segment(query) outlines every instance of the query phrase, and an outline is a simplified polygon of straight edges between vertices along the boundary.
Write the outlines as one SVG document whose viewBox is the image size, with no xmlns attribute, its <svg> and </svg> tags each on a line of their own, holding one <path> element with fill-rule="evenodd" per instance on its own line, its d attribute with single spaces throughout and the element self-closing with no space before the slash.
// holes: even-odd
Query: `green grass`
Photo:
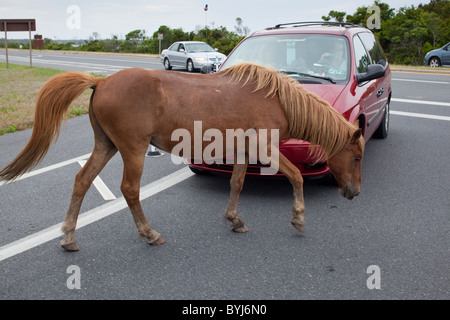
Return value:
<svg viewBox="0 0 450 320">
<path fill-rule="evenodd" d="M 3 134 L 15 132 L 17 128 L 16 125 L 12 125 L 9 127 L 0 129 L 0 135 L 4 135 Z"/>
<path fill-rule="evenodd" d="M 64 71 L 48 68 L 31 67 L 22 65 L 9 64 L 9 68 L 6 68 L 6 63 L 0 63 L 0 135 L 25 129 L 32 127 L 34 119 L 35 101 L 38 91 L 51 77 L 66 72 Z M 88 112 L 89 100 L 92 90 L 86 90 L 80 97 L 73 101 L 67 114 L 68 118 L 78 116 Z"/>
<path fill-rule="evenodd" d="M 433 67 L 422 65 L 418 66 L 408 65 L 390 64 L 391 69 L 392 68 L 403 69 L 407 70 L 409 69 L 413 71 L 416 70 L 424 71 L 437 72 L 442 71 L 446 73 L 450 73 L 450 68 L 446 67 Z"/>
</svg>

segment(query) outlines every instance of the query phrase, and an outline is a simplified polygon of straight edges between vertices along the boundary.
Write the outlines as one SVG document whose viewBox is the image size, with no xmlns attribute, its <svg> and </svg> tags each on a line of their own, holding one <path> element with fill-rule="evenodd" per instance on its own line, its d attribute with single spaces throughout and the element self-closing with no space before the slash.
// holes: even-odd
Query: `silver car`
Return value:
<svg viewBox="0 0 450 320">
<path fill-rule="evenodd" d="M 161 56 L 161 60 L 166 70 L 171 70 L 173 66 L 187 69 L 190 73 L 200 69 L 205 64 L 214 64 L 218 70 L 218 68 L 226 56 L 214 49 L 208 44 L 204 42 L 194 41 L 185 41 L 181 42 L 174 42 L 169 48 L 162 51 Z"/>
</svg>

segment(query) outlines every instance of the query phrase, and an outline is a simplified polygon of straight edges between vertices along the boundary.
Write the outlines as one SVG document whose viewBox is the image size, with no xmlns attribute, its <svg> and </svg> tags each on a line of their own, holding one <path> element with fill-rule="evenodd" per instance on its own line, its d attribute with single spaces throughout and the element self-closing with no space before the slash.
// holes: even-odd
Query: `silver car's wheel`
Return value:
<svg viewBox="0 0 450 320">
<path fill-rule="evenodd" d="M 440 62 L 439 58 L 435 57 L 434 57 L 430 59 L 429 64 L 432 67 L 438 67 L 440 66 Z"/>
<path fill-rule="evenodd" d="M 164 68 L 167 70 L 171 70 L 172 68 L 171 66 L 168 58 L 165 58 L 164 63 Z"/>
<path fill-rule="evenodd" d="M 192 61 L 192 60 L 189 59 L 187 62 L 187 66 L 186 67 L 188 72 L 194 72 L 195 68 L 194 70 L 194 65 Z"/>
</svg>

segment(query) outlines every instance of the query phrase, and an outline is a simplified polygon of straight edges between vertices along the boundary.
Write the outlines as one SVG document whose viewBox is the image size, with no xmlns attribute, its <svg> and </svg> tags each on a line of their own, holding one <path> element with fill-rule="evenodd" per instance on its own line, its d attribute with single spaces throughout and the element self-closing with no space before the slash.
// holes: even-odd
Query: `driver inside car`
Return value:
<svg viewBox="0 0 450 320">
<path fill-rule="evenodd" d="M 326 67 L 330 67 L 328 73 L 332 74 L 333 73 L 335 74 L 346 75 L 347 69 L 347 58 L 345 52 L 344 44 L 339 42 L 335 42 L 330 51 L 323 53 L 320 58 L 315 65 L 320 65 Z"/>
</svg>

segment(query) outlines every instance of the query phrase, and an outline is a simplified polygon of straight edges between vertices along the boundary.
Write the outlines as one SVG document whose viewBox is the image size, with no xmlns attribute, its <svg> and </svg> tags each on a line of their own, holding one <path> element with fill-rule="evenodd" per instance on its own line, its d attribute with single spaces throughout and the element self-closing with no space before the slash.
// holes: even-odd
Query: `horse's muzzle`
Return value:
<svg viewBox="0 0 450 320">
<path fill-rule="evenodd" d="M 354 188 L 350 186 L 343 186 L 345 187 L 341 187 L 339 190 L 340 195 L 348 199 L 348 200 L 352 200 L 353 198 L 359 194 L 359 189 Z"/>
</svg>

